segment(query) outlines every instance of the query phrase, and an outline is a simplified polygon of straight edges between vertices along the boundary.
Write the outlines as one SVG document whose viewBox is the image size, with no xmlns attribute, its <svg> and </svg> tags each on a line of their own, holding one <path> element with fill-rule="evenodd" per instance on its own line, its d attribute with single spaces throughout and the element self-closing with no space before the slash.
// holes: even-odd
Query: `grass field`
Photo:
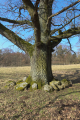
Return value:
<svg viewBox="0 0 80 120">
<path fill-rule="evenodd" d="M 7 81 L 12 80 L 17 81 L 30 74 L 30 69 L 32 69 L 28 66 L 22 67 L 0 67 L 0 120 L 80 120 L 80 64 L 76 64 L 74 65 L 53 65 L 52 67 L 53 75 L 60 80 L 64 78 L 71 80 L 72 80 L 73 84 L 73 86 L 60 91 L 55 91 L 51 93 L 46 92 L 41 90 L 37 90 L 33 92 L 31 92 L 28 90 L 21 91 L 17 91 L 12 87 L 6 89 L 4 86 L 5 85 Z"/>
</svg>

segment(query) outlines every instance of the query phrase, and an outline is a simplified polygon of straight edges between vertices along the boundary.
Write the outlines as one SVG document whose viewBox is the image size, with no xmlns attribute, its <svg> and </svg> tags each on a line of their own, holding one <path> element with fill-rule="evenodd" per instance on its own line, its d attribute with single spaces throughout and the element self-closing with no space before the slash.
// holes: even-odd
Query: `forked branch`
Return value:
<svg viewBox="0 0 80 120">
<path fill-rule="evenodd" d="M 32 26 L 32 22 L 28 21 L 30 20 L 25 20 L 21 21 L 13 20 L 6 18 L 4 18 L 0 17 L 0 20 L 11 23 L 15 24 L 24 25 L 22 24 L 27 24 L 31 26 Z"/>
<path fill-rule="evenodd" d="M 63 8 L 63 9 L 56 13 L 48 17 L 47 24 L 48 26 L 49 21 L 51 18 L 60 14 L 65 11 L 71 7 L 72 7 L 78 3 L 80 2 L 80 0 L 77 0 L 77 1 L 73 3 L 68 6 Z"/>
<path fill-rule="evenodd" d="M 69 38 L 67 38 L 68 42 L 70 46 L 70 50 L 76 54 L 72 49 L 72 48 Z"/>
</svg>

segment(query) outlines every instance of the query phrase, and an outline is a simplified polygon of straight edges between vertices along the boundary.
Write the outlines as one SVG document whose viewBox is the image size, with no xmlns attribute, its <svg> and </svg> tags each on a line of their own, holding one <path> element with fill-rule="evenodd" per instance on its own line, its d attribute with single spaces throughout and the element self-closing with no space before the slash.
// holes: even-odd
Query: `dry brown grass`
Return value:
<svg viewBox="0 0 80 120">
<path fill-rule="evenodd" d="M 29 73 L 31 69 L 30 65 L 29 67 L 27 66 L 23 66 L 25 67 L 0 67 L 0 73 L 16 73 L 17 72 L 22 73 L 23 71 L 27 73 L 28 71 Z"/>
<path fill-rule="evenodd" d="M 64 70 L 71 69 L 80 69 L 80 64 L 73 64 L 71 65 L 52 65 L 52 70 L 61 70 L 66 69 Z"/>
<path fill-rule="evenodd" d="M 60 79 L 67 78 L 73 81 L 73 86 L 57 92 L 48 93 L 44 91 L 40 90 L 37 90 L 33 92 L 31 92 L 28 90 L 23 91 L 23 92 L 14 90 L 14 87 L 11 87 L 7 89 L 4 88 L 5 83 L 9 80 L 13 80 L 16 81 L 21 79 L 25 76 L 30 74 L 30 67 L 0 67 L 0 120 L 79 120 L 80 118 L 80 66 L 79 64 L 77 65 L 62 65 L 52 66 L 53 73 L 56 78 Z"/>
<path fill-rule="evenodd" d="M 18 72 L 22 73 L 24 70 L 24 72 L 28 72 L 29 73 L 31 69 L 31 67 L 29 66 L 24 66 L 22 67 L 0 67 L 0 73 L 6 73 L 10 72 L 8 73 Z M 74 64 L 72 65 L 52 65 L 52 70 L 61 70 L 66 69 L 64 70 L 71 69 L 80 69 L 80 64 Z"/>
</svg>

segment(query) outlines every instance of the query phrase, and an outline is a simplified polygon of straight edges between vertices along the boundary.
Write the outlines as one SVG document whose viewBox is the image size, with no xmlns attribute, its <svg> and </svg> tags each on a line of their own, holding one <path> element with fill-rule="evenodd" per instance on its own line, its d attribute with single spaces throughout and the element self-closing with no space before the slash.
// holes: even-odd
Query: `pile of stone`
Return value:
<svg viewBox="0 0 80 120">
<path fill-rule="evenodd" d="M 49 92 L 53 92 L 51 91 L 57 90 L 55 91 L 61 90 L 67 87 L 72 86 L 72 82 L 68 80 L 64 79 L 63 79 L 60 81 L 53 79 L 50 83 L 43 86 L 42 87 L 43 90 Z M 38 89 L 38 85 L 35 81 L 34 83 L 30 85 L 31 84 L 27 81 L 31 81 L 27 79 L 31 77 L 30 76 L 28 77 L 24 77 L 23 80 L 20 80 L 16 82 L 12 81 L 8 81 L 5 87 L 14 86 L 15 86 L 16 91 L 17 90 L 21 90 L 19 91 L 24 90 L 30 88 L 31 85 L 31 89 L 34 90 Z"/>
</svg>

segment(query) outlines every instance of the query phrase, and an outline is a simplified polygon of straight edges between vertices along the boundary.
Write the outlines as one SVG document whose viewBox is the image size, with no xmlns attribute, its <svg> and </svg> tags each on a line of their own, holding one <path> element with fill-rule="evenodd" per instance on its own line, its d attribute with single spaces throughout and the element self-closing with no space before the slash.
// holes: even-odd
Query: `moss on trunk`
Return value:
<svg viewBox="0 0 80 120">
<path fill-rule="evenodd" d="M 41 80 L 44 84 L 45 82 L 45 84 L 50 82 L 53 78 L 51 67 L 51 52 L 48 47 L 48 46 L 44 44 L 45 45 L 43 45 L 39 48 L 35 48 L 34 53 L 33 51 L 33 56 L 31 56 L 31 72 L 32 80 L 34 81 L 38 81 Z"/>
</svg>

